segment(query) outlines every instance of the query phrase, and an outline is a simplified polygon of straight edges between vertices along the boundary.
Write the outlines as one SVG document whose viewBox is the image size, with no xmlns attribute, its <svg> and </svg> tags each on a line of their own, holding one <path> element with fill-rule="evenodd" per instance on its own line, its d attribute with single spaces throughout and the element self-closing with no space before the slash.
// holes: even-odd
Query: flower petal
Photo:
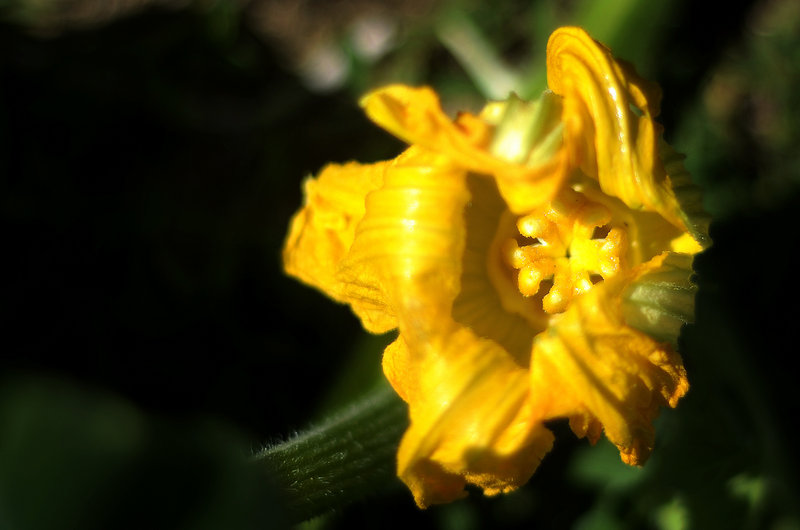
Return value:
<svg viewBox="0 0 800 530">
<path fill-rule="evenodd" d="M 410 407 L 411 425 L 403 438 L 398 453 L 398 475 L 408 485 L 420 507 L 451 501 L 464 495 L 464 486 L 469 483 L 481 487 L 487 495 L 510 491 L 526 483 L 552 444 L 552 434 L 538 422 L 532 421 L 528 403 L 529 384 L 527 370 L 519 365 L 496 343 L 478 338 L 467 328 L 455 325 L 438 336 L 421 341 L 412 334 L 412 343 L 394 347 L 390 355 L 395 374 L 404 372 L 414 377 L 414 383 L 404 389 Z M 406 341 L 407 334 L 402 334 L 398 341 Z M 409 367 L 398 371 L 399 366 Z"/>
<path fill-rule="evenodd" d="M 413 145 L 421 146 L 448 157 L 456 164 L 476 173 L 492 175 L 497 179 L 498 187 L 512 211 L 520 213 L 535 207 L 550 198 L 555 193 L 567 174 L 567 161 L 566 150 L 561 148 L 549 159 L 534 167 L 508 162 L 492 155 L 489 150 L 494 127 L 478 117 L 464 112 L 454 122 L 443 112 L 437 94 L 428 87 L 414 88 L 401 85 L 391 85 L 368 94 L 360 101 L 368 116 L 379 125 L 399 138 Z"/>
<path fill-rule="evenodd" d="M 337 274 L 337 280 L 350 298 L 371 296 L 379 300 L 388 299 L 397 314 L 413 315 L 414 320 L 435 328 L 440 318 L 447 316 L 460 287 L 461 261 L 465 239 L 464 208 L 470 197 L 466 187 L 466 172 L 442 156 L 423 149 L 412 147 L 386 167 L 384 185 L 367 196 L 365 214 L 358 226 L 354 243 Z"/>
<path fill-rule="evenodd" d="M 632 281 L 615 278 L 596 285 L 590 291 L 575 299 L 569 309 L 553 322 L 549 329 L 538 337 L 534 344 L 531 366 L 531 401 L 535 418 L 543 421 L 566 416 L 578 436 L 588 435 L 591 441 L 595 441 L 602 425 L 608 438 L 619 448 L 623 461 L 635 465 L 643 464 L 652 449 L 654 436 L 653 421 L 660 407 L 666 405 L 674 407 L 689 387 L 680 357 L 667 343 L 658 343 L 649 336 L 628 326 L 623 319 L 621 290 Z M 661 263 L 660 258 L 640 268 L 636 273 L 643 274 Z"/>
<path fill-rule="evenodd" d="M 351 162 L 343 165 L 331 164 L 325 167 L 317 178 L 309 178 L 304 182 L 305 205 L 292 219 L 283 252 L 283 259 L 286 272 L 308 284 L 318 288 L 339 302 L 350 303 L 356 314 L 360 316 L 365 327 L 372 332 L 384 332 L 397 327 L 397 321 L 379 293 L 372 299 L 354 292 L 344 293 L 336 275 L 342 261 L 349 251 L 354 240 L 356 228 L 365 213 L 365 196 L 382 185 L 384 171 L 388 163 L 384 162 L 368 165 Z"/>
<path fill-rule="evenodd" d="M 500 196 L 494 181 L 469 174 L 467 178 L 467 186 L 472 199 L 465 208 L 466 239 L 462 264 L 460 290 L 452 305 L 452 317 L 459 324 L 470 328 L 479 336 L 494 341 L 515 358 L 517 364 L 528 367 L 533 337 L 546 328 L 548 316 L 542 310 L 540 301 L 523 297 L 517 288 L 517 278 L 504 260 L 503 245 L 518 233 L 513 216 Z"/>
<path fill-rule="evenodd" d="M 351 289 L 361 292 L 370 288 L 387 299 L 397 313 L 401 336 L 385 350 L 383 363 L 385 374 L 400 396 L 409 403 L 411 423 L 398 452 L 398 475 L 409 485 L 420 507 L 461 497 L 465 483 L 477 484 L 490 494 L 508 490 L 525 483 L 552 442 L 551 434 L 539 424 L 532 421 L 526 404 L 529 386 L 526 367 L 495 341 L 478 338 L 472 330 L 453 320 L 454 301 L 460 292 L 466 243 L 466 209 L 471 197 L 467 173 L 444 157 L 425 149 L 411 148 L 386 168 L 383 186 L 367 195 L 365 214 L 357 228 L 356 239 L 336 275 L 351 299 Z M 491 240 L 491 229 L 485 239 Z"/>
<path fill-rule="evenodd" d="M 575 27 L 564 27 L 553 32 L 547 45 L 547 74 L 549 87 L 564 98 L 563 115 L 573 159 L 588 175 L 598 179 L 603 191 L 620 199 L 631 208 L 658 212 L 677 227 L 686 228 L 659 154 L 659 140 L 662 128 L 653 119 L 658 115 L 661 95 L 657 85 L 638 76 L 632 67 L 614 59 L 607 47 L 595 41 L 582 29 Z"/>
</svg>

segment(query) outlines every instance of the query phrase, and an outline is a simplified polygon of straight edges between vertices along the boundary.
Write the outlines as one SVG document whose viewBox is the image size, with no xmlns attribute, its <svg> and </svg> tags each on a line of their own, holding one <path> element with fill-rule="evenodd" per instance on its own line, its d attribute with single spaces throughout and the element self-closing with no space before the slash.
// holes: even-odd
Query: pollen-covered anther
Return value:
<svg viewBox="0 0 800 530">
<path fill-rule="evenodd" d="M 536 214 L 521 216 L 517 222 L 517 228 L 520 234 L 523 236 L 531 238 L 537 238 L 552 239 L 552 233 L 553 223 L 541 218 Z"/>
<path fill-rule="evenodd" d="M 533 296 L 539 291 L 541 282 L 544 278 L 542 271 L 534 265 L 529 265 L 519 269 L 518 280 L 518 286 L 521 293 L 525 296 Z"/>
<path fill-rule="evenodd" d="M 519 239 L 510 239 L 503 248 L 505 262 L 518 271 L 517 280 L 519 292 L 526 297 L 542 295 L 542 310 L 551 314 L 564 312 L 573 298 L 591 289 L 594 284 L 618 273 L 622 265 L 622 257 L 627 246 L 627 237 L 624 229 L 610 226 L 611 213 L 605 206 L 590 201 L 582 194 L 570 189 L 546 205 L 518 219 L 516 225 L 520 235 L 532 243 L 520 245 Z"/>
</svg>

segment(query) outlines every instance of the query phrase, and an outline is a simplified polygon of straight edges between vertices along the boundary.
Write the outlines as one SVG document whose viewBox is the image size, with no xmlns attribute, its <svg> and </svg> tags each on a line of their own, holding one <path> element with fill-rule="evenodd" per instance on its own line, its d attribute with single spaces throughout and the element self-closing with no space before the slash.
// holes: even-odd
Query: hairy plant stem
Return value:
<svg viewBox="0 0 800 530">
<path fill-rule="evenodd" d="M 395 469 L 395 456 L 400 439 L 408 424 L 407 407 L 387 384 L 383 384 L 361 400 L 322 423 L 297 434 L 285 442 L 266 448 L 255 456 L 252 462 L 267 473 L 281 492 L 287 513 L 292 522 L 301 522 L 341 507 L 370 495 L 382 492 L 398 485 Z"/>
</svg>

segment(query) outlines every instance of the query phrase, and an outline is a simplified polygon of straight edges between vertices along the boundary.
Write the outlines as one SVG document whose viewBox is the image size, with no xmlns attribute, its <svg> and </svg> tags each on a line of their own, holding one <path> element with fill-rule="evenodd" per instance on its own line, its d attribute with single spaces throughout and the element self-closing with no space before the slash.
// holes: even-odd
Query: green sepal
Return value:
<svg viewBox="0 0 800 530">
<path fill-rule="evenodd" d="M 659 268 L 642 275 L 624 290 L 622 297 L 623 301 L 622 306 L 625 322 L 630 326 L 649 335 L 660 342 L 668 342 L 676 346 L 681 328 L 684 324 L 694 322 L 695 295 L 698 287 L 692 281 L 692 255 L 670 252 Z"/>
<path fill-rule="evenodd" d="M 563 124 L 561 120 L 561 97 L 549 90 L 545 90 L 539 99 L 531 101 L 522 100 L 513 92 L 505 102 L 505 109 L 495 130 L 490 150 L 496 156 L 513 163 L 524 163 L 534 168 L 548 161 L 558 150 L 563 140 Z"/>
<path fill-rule="evenodd" d="M 709 227 L 711 220 L 711 216 L 705 209 L 703 204 L 702 189 L 694 183 L 690 174 L 686 169 L 683 162 L 685 156 L 679 153 L 662 139 L 659 141 L 659 152 L 673 192 L 678 202 L 679 208 L 679 216 L 692 236 L 704 249 L 709 247 L 712 243 L 709 233 Z"/>
</svg>

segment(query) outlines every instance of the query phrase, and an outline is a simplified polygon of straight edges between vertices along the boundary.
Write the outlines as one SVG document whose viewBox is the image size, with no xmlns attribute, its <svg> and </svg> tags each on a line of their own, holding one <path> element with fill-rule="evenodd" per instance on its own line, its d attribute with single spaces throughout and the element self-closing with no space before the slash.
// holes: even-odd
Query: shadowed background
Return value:
<svg viewBox="0 0 800 530">
<path fill-rule="evenodd" d="M 15 0 L 0 3 L 0 212 L 3 222 L 2 348 L 0 362 L 0 528 L 267 528 L 281 525 L 281 507 L 265 479 L 240 463 L 240 456 L 283 438 L 361 394 L 380 377 L 380 352 L 388 337 L 367 337 L 348 309 L 282 275 L 280 251 L 289 218 L 301 203 L 301 180 L 330 161 L 372 161 L 396 155 L 403 145 L 367 121 L 355 102 L 365 90 L 390 81 L 436 86 L 449 109 L 480 109 L 486 82 L 458 57 L 459 35 L 475 31 L 532 95 L 543 86 L 544 43 L 556 25 L 580 24 L 664 88 L 662 121 L 669 141 L 688 156 L 687 166 L 706 189 L 714 246 L 695 261 L 698 277 L 697 322 L 683 333 L 683 352 L 693 390 L 676 410 L 662 415 L 655 454 L 644 470 L 626 468 L 605 441 L 592 448 L 557 424 L 558 442 L 528 485 L 515 494 L 488 500 L 474 493 L 465 501 L 420 512 L 402 487 L 306 525 L 309 529 L 415 525 L 422 528 L 798 528 L 797 487 L 795 376 L 787 367 L 797 353 L 794 338 L 798 233 L 794 204 L 800 188 L 800 163 L 795 153 L 800 137 L 800 9 L 790 0 L 730 2 L 724 12 L 698 14 L 687 0 L 656 8 L 646 2 L 508 2 L 499 7 L 472 1 L 409 0 L 388 8 L 350 1 L 188 1 L 116 2 Z"/>
</svg>

